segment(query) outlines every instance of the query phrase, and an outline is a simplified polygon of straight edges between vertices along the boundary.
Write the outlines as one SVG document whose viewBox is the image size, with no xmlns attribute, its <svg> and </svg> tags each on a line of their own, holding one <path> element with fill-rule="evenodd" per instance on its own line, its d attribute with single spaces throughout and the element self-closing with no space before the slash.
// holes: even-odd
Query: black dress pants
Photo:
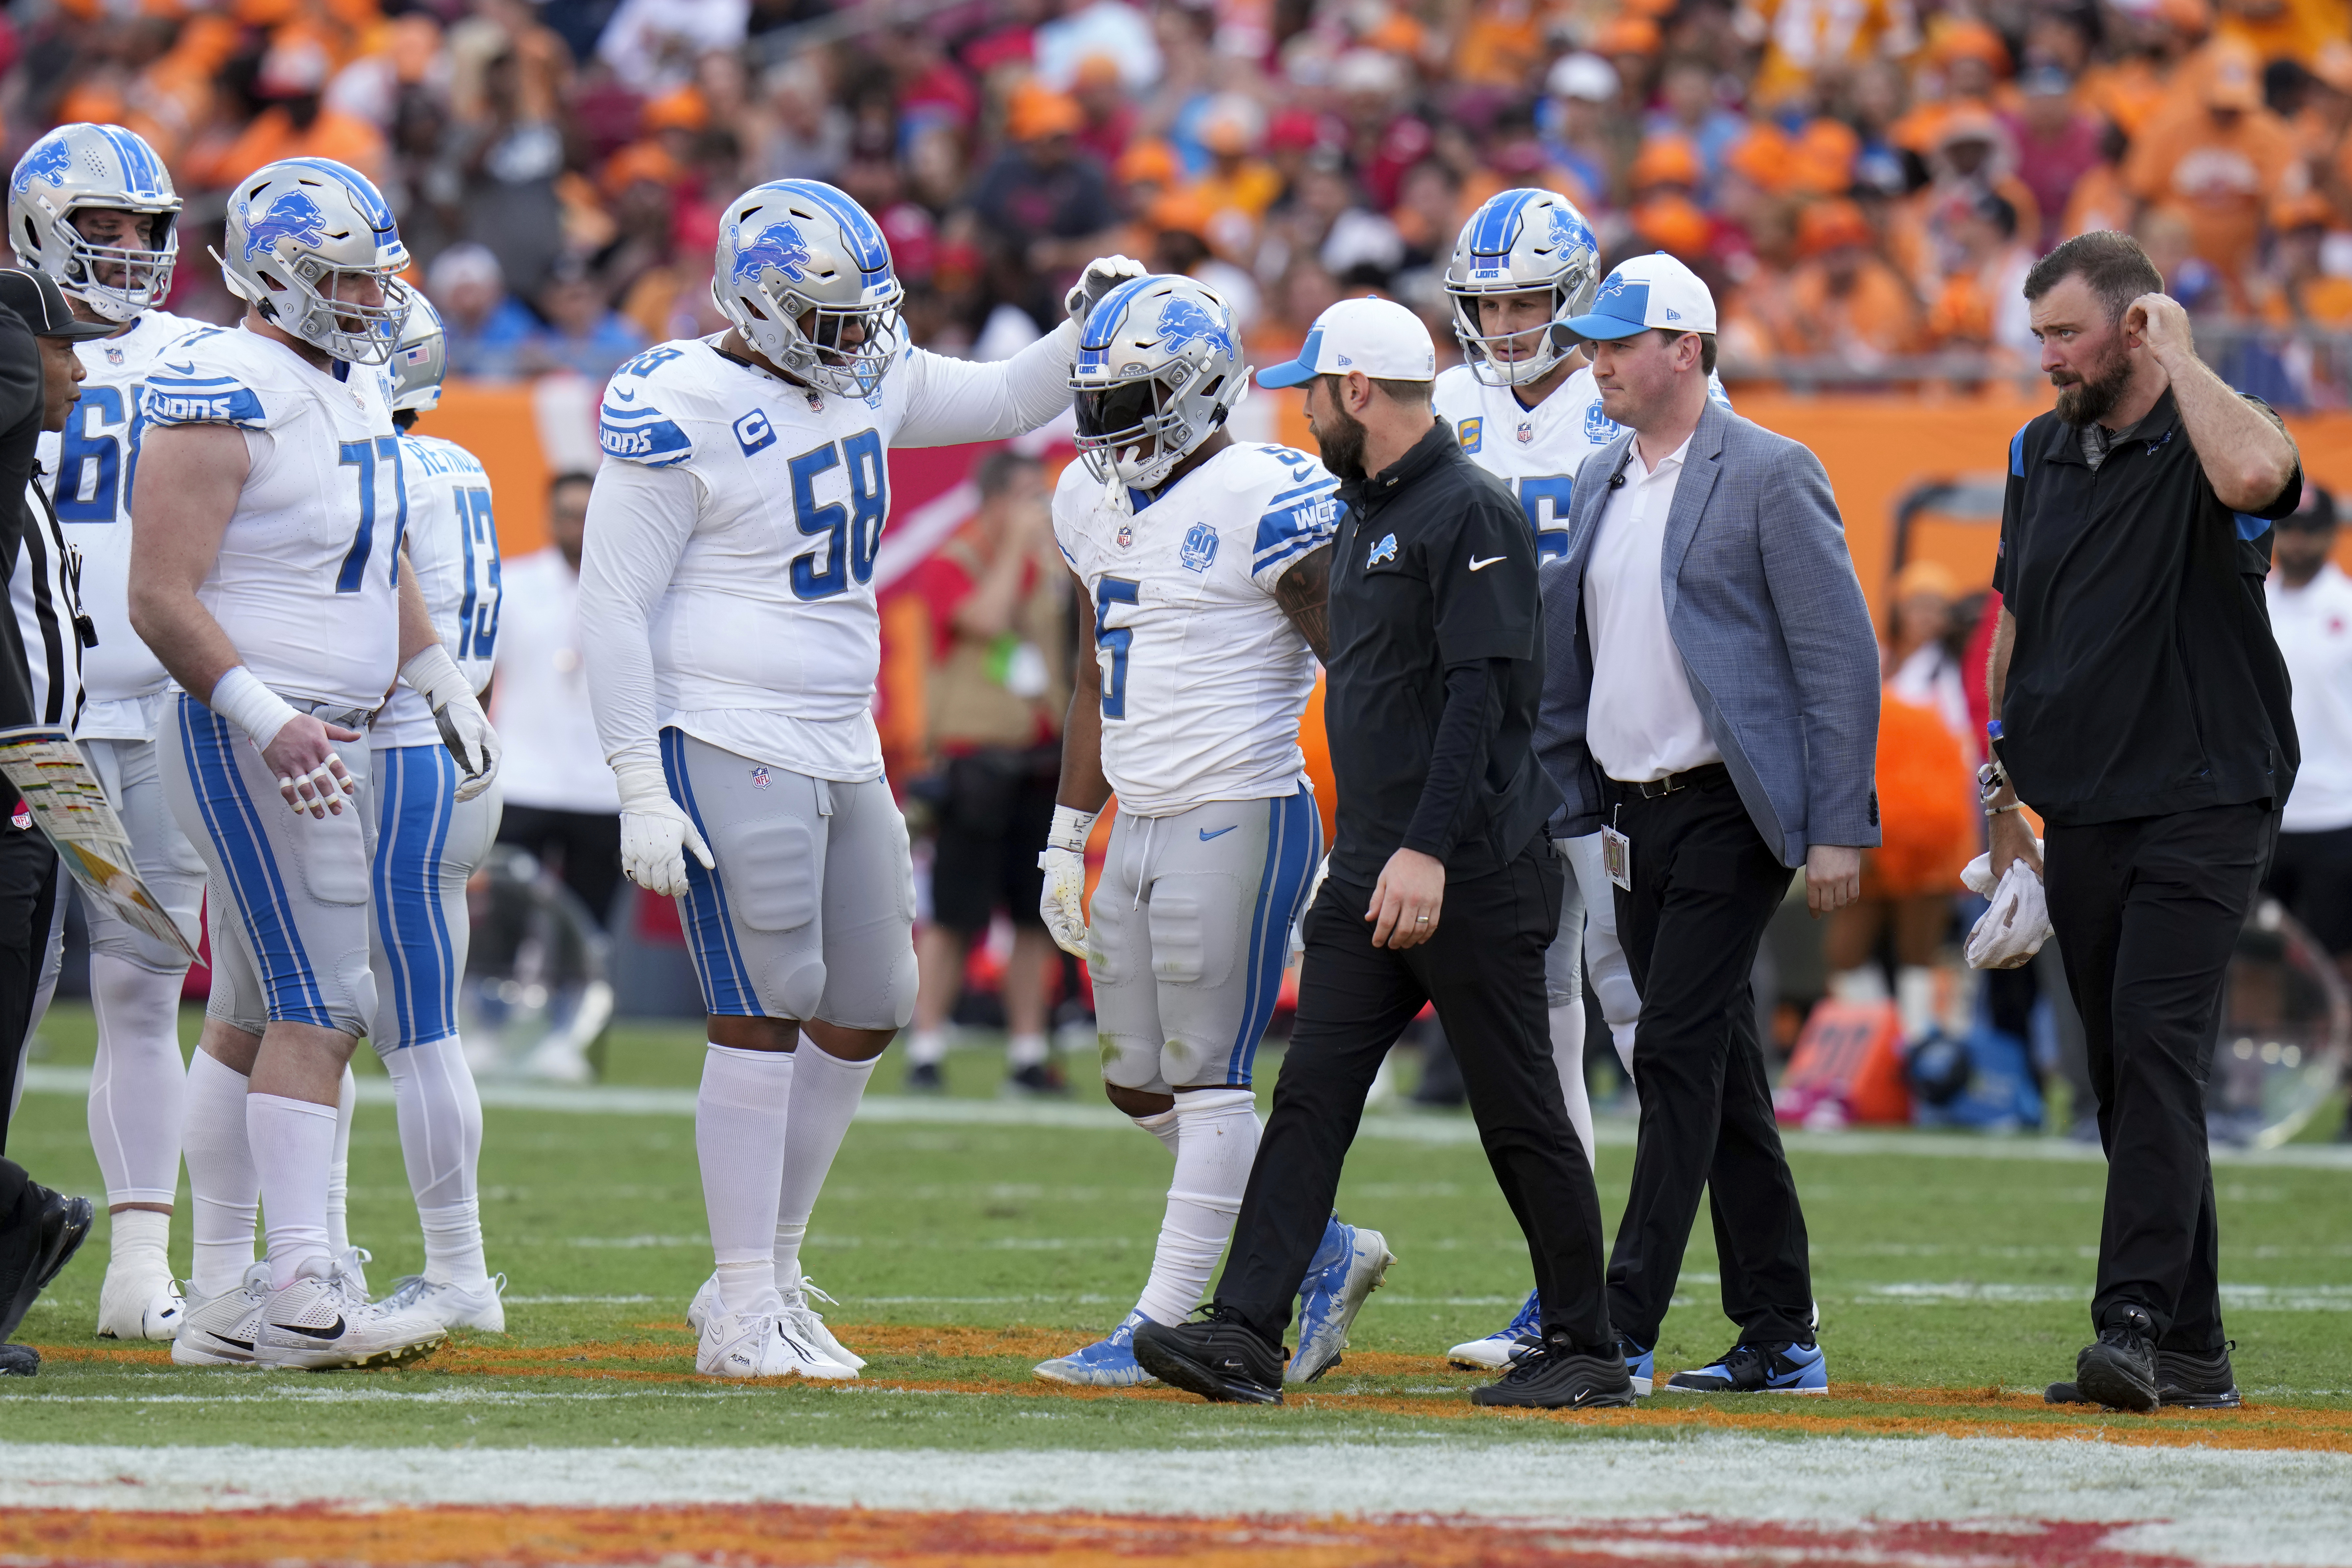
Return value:
<svg viewBox="0 0 2352 1568">
<path fill-rule="evenodd" d="M 2218 1291 L 2218 1238 L 2204 1102 L 2224 980 L 2235 943 L 2276 841 L 2278 818 L 2265 801 L 2091 825 L 2046 829 L 2046 892 L 2050 915 L 2083 1024 L 2102 1143 L 2110 1162 L 2092 1319 L 2095 1331 L 2119 1305 L 2138 1305 L 2149 1312 L 2164 1349 L 2207 1355 L 2225 1343 Z"/>
<path fill-rule="evenodd" d="M 1759 834 L 1727 775 L 1649 800 L 1627 797 L 1617 809 L 1616 824 L 1631 840 L 1632 890 L 1615 893 L 1619 935 L 1643 1001 L 1632 1061 L 1640 1100 L 1638 1146 L 1628 1204 L 1618 1231 L 1608 1273 L 1611 1312 L 1620 1330 L 1642 1346 L 1654 1348 L 1675 1286 L 1703 1186 L 1707 1194 L 1720 1262 L 1722 1310 L 1740 1327 L 1743 1343 L 1760 1344 L 1810 1340 L 1811 1301 L 1806 1225 L 1780 1141 L 1751 994 L 1750 973 L 1766 926 L 1786 893 L 1791 874 Z"/>
<path fill-rule="evenodd" d="M 39 829 L 17 829 L 0 813 L 0 1152 L 5 1152 L 8 1113 L 14 1099 L 57 908 L 58 866 L 56 852 Z M 6 789 L 6 808 L 15 806 L 15 790 Z"/>
<path fill-rule="evenodd" d="M 524 848 L 541 861 L 557 864 L 561 880 L 580 898 L 600 931 L 614 918 L 613 904 L 623 877 L 618 814 L 573 811 L 507 803 L 504 807 L 497 841 Z"/>
<path fill-rule="evenodd" d="M 1371 1082 L 1388 1051 L 1425 1003 L 1433 1003 L 1457 1059 L 1484 1147 L 1506 1200 L 1528 1240 L 1547 1332 L 1562 1331 L 1581 1346 L 1612 1341 L 1602 1286 L 1603 1233 L 1591 1165 L 1567 1117 L 1549 1041 L 1542 956 L 1559 925 L 1564 873 L 1548 841 L 1539 836 L 1508 865 L 1488 876 L 1448 884 L 1435 936 L 1402 952 L 1372 946 L 1366 914 L 1371 890 L 1329 879 L 1306 918 L 1297 1016 L 1215 1299 L 1275 1343 L 1283 1340 L 1295 1298 L 1324 1229 Z"/>
</svg>

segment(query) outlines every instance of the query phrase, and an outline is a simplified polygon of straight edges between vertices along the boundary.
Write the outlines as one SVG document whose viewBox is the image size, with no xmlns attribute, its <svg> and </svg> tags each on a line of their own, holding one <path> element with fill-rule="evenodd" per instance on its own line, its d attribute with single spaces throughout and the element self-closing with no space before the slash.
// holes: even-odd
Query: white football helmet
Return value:
<svg viewBox="0 0 2352 1568">
<path fill-rule="evenodd" d="M 366 366 L 388 361 L 407 321 L 415 295 L 396 276 L 411 264 L 393 213 L 373 183 L 353 168 L 325 158 L 290 158 L 266 165 L 240 182 L 232 191 L 220 260 L 226 287 L 285 331 L 339 360 Z M 333 298 L 341 279 L 373 277 L 382 287 L 382 304 L 364 305 Z"/>
<path fill-rule="evenodd" d="M 819 181 L 794 179 L 767 183 L 747 191 L 727 208 L 715 256 L 712 294 L 717 308 L 766 359 L 811 388 L 845 397 L 873 395 L 905 342 L 898 308 L 904 290 L 896 277 L 887 241 L 876 222 L 848 195 Z M 803 318 L 814 312 L 813 331 L 803 327 Z"/>
<path fill-rule="evenodd" d="M 1587 220 L 1567 197 L 1550 191 L 1522 188 L 1502 192 L 1480 205 L 1463 228 L 1445 274 L 1444 287 L 1454 307 L 1456 336 L 1475 377 L 1488 386 L 1519 386 L 1539 381 L 1576 347 L 1577 340 L 1564 323 L 1587 310 L 1598 287 L 1598 245 Z M 1504 335 L 1485 335 L 1477 312 L 1477 298 L 1549 289 L 1553 307 L 1549 327 Z M 1497 359 L 1496 349 L 1515 345 L 1519 357 Z M 1525 339 L 1539 331 L 1528 354 Z"/>
<path fill-rule="evenodd" d="M 118 126 L 79 123 L 56 128 L 36 141 L 16 166 L 10 186 L 7 218 L 10 243 L 21 265 L 52 277 L 66 294 L 80 299 L 106 319 L 123 322 L 161 303 L 170 291 L 178 246 L 176 221 L 183 206 L 164 163 L 141 137 Z M 118 209 L 145 218 L 146 246 L 95 246 L 83 238 L 70 219 L 82 209 Z M 100 277 L 119 270 L 121 282 L 108 284 Z"/>
<path fill-rule="evenodd" d="M 1248 392 L 1249 377 L 1229 307 L 1215 290 L 1185 276 L 1152 275 L 1121 283 L 1096 306 L 1085 321 L 1069 384 L 1075 394 L 1078 456 L 1097 481 L 1149 491 L 1160 487 L 1175 466 L 1213 434 Z"/>
<path fill-rule="evenodd" d="M 445 327 L 434 306 L 421 294 L 416 294 L 391 358 L 392 382 L 391 409 L 395 412 L 428 412 L 437 407 L 447 368 L 447 350 Z"/>
</svg>

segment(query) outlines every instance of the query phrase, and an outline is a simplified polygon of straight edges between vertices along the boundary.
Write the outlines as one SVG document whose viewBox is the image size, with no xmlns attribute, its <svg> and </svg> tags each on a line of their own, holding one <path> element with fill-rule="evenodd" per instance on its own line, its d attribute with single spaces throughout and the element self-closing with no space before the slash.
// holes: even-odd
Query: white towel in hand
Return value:
<svg viewBox="0 0 2352 1568">
<path fill-rule="evenodd" d="M 1968 964 L 1974 968 L 2014 968 L 2028 963 L 2052 934 L 2042 880 L 2022 861 L 2013 862 L 1997 884 L 1992 881 L 1989 854 L 1977 857 L 1962 871 L 1962 881 L 1970 890 L 1990 900 L 1990 906 L 1969 933 L 1965 950 Z"/>
</svg>

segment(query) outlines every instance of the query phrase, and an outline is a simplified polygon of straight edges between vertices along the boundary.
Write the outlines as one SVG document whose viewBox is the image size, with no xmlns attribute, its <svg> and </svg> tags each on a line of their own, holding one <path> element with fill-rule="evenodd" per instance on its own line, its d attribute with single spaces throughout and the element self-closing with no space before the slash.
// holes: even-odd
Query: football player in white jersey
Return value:
<svg viewBox="0 0 2352 1568">
<path fill-rule="evenodd" d="M 460 1042 L 457 1008 L 470 933 L 465 885 L 496 839 L 502 800 L 496 784 L 461 801 L 457 762 L 424 695 L 404 682 L 396 685 L 370 729 L 372 793 L 377 831 L 372 908 L 372 963 L 378 1001 L 370 1038 L 393 1080 L 399 1133 L 424 1239 L 425 1271 L 396 1281 L 384 1303 L 422 1311 L 446 1326 L 503 1333 L 502 1278 L 488 1274 L 478 1210 L 477 1171 L 482 1134 L 481 1103 Z M 431 303 L 418 297 L 393 355 L 391 399 L 407 501 L 404 550 L 436 630 L 468 685 L 477 692 L 489 682 L 502 594 L 489 480 L 479 461 L 455 442 L 413 432 L 420 415 L 437 406 L 447 361 L 445 329 Z"/>
<path fill-rule="evenodd" d="M 1056 540 L 1094 613 L 1095 657 L 1077 663 L 1040 909 L 1057 944 L 1090 966 L 1108 1098 L 1171 1151 L 1175 1168 L 1150 1276 L 1137 1306 L 1106 1338 L 1034 1368 L 1044 1380 L 1113 1387 L 1151 1381 L 1131 1349 L 1141 1323 L 1181 1324 L 1192 1312 L 1234 1226 L 1259 1140 L 1251 1071 L 1322 854 L 1321 822 L 1305 771 L 1298 730 L 1326 643 L 1328 547 L 1340 510 L 1337 479 L 1314 457 L 1285 446 L 1236 444 L 1224 422 L 1249 385 L 1229 307 L 1212 288 L 1184 277 L 1151 276 L 1118 286 L 1087 318 L 1074 373 L 1080 460 L 1064 468 L 1052 507 Z M 1285 1380 L 1304 1384 L 1335 1365 L 1356 1312 L 1392 1261 L 1381 1235 L 1331 1220 L 1301 1290 L 1299 1344 Z M 1085 843 L 1114 789 L 1119 803 L 1089 926 L 1085 900 Z"/>
<path fill-rule="evenodd" d="M 723 209 L 712 291 L 729 330 L 652 348 L 614 373 L 599 413 L 604 464 L 593 492 L 580 588 L 581 621 L 601 630 L 587 651 L 588 683 L 599 733 L 621 790 L 624 869 L 643 888 L 677 898 L 709 1018 L 696 1132 L 717 1269 L 689 1306 L 701 1372 L 720 1376 L 854 1376 L 860 1362 L 824 1330 L 798 1258 L 813 1206 L 878 1054 L 910 1017 L 916 985 L 911 860 L 870 712 L 880 653 L 873 567 L 889 507 L 887 448 L 998 439 L 1034 428 L 1061 413 L 1078 328 L 1072 320 L 1005 362 L 970 364 L 905 346 L 897 308 L 901 294 L 879 226 L 839 190 L 793 179 L 752 187 Z M 1071 298 L 1074 311 L 1140 267 L 1115 257 L 1092 263 Z"/>
<path fill-rule="evenodd" d="M 470 686 L 441 643 L 399 547 L 408 505 L 385 369 L 411 303 L 395 275 L 409 263 L 391 210 L 366 177 L 337 162 L 307 157 L 269 163 L 231 188 L 223 249 L 224 281 L 249 308 L 239 328 L 198 329 L 168 347 L 148 373 L 134 493 L 130 617 L 184 694 L 166 708 L 159 736 L 165 798 L 209 871 L 214 977 L 206 1020 L 188 1082 L 184 1145 L 195 1205 L 196 1264 L 174 1362 L 326 1368 L 399 1361 L 431 1350 L 447 1331 L 428 1313 L 373 1304 L 330 1252 L 327 1191 L 344 1068 L 377 1009 L 367 941 L 376 812 L 360 795 L 371 769 L 365 727 L 397 677 L 424 695 L 466 778 L 457 793 L 470 799 L 492 781 L 497 746 Z M 265 1200 L 268 1258 L 230 1279 L 239 1249 L 249 1259 L 255 1200 Z"/>
<path fill-rule="evenodd" d="M 1434 407 L 1474 462 L 1512 485 L 1537 535 L 1538 562 L 1566 556 L 1570 493 L 1583 461 L 1622 433 L 1605 413 L 1588 358 L 1562 323 L 1588 308 L 1599 283 L 1597 243 L 1586 220 L 1567 196 L 1539 189 L 1514 189 L 1491 198 L 1474 213 L 1460 234 L 1444 279 L 1465 361 L 1439 374 L 1432 395 Z M 1589 1158 L 1594 1152 L 1590 1099 L 1583 1071 L 1585 1028 L 1581 977 L 1589 975 L 1620 1060 L 1628 1072 L 1640 1000 L 1616 932 L 1612 893 L 1602 863 L 1597 822 L 1591 831 L 1554 841 L 1574 873 L 1558 938 L 1547 956 L 1547 988 L 1554 1056 L 1564 1100 Z M 1465 1366 L 1501 1368 L 1522 1339 L 1540 1336 L 1538 1301 L 1532 1291 L 1519 1314 L 1497 1333 L 1449 1350 L 1449 1360 Z M 1729 406 L 1719 382 L 1710 372 L 1710 394 Z M 1647 1394 L 1643 1367 L 1635 1367 L 1635 1389 Z"/>
<path fill-rule="evenodd" d="M 85 124 L 61 126 L 38 139 L 17 163 L 10 185 L 6 226 L 19 265 L 56 279 L 78 318 L 116 329 L 78 348 L 87 379 L 62 435 L 43 435 L 41 453 L 58 518 L 81 556 L 81 599 L 98 636 L 82 659 L 88 701 L 76 738 L 129 832 L 136 870 L 193 943 L 204 894 L 204 864 L 163 803 L 154 741 L 169 676 L 128 621 L 131 476 L 142 382 L 163 347 L 203 324 L 157 308 L 172 287 L 181 203 L 163 162 L 139 136 L 118 126 Z M 99 1037 L 88 1103 L 89 1129 L 111 1211 L 110 1260 L 100 1291 L 96 1333 L 105 1338 L 168 1340 L 177 1333 L 184 1305 L 166 1255 L 179 1173 L 184 1084 L 177 1016 L 186 960 L 180 952 L 85 899 L 90 942 L 90 990 Z"/>
</svg>

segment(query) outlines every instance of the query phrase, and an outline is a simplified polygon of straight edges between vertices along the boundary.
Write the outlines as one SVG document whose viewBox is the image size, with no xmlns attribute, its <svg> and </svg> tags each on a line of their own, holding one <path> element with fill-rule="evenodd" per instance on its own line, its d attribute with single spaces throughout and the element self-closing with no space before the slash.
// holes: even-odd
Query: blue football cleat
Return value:
<svg viewBox="0 0 2352 1568">
<path fill-rule="evenodd" d="M 1636 1396 L 1648 1396 L 1653 1393 L 1654 1356 L 1654 1350 L 1641 1348 L 1629 1337 L 1620 1336 L 1619 1343 Z"/>
<path fill-rule="evenodd" d="M 1298 1344 L 1285 1371 L 1284 1381 L 1294 1385 L 1311 1382 L 1339 1363 L 1349 1327 L 1368 1295 L 1382 1283 L 1386 1270 L 1395 1260 L 1379 1232 L 1346 1225 L 1334 1218 L 1328 1222 L 1324 1238 L 1299 1289 Z"/>
<path fill-rule="evenodd" d="M 1668 1392 L 1824 1394 L 1827 1388 L 1825 1360 L 1818 1343 L 1753 1344 L 1738 1343 L 1716 1362 L 1699 1369 L 1676 1373 L 1665 1385 Z"/>
<path fill-rule="evenodd" d="M 1447 1354 L 1448 1364 L 1463 1369 L 1499 1369 L 1507 1366 L 1528 1343 L 1539 1342 L 1542 1334 L 1539 1295 L 1532 1290 L 1519 1312 L 1507 1325 L 1486 1337 L 1455 1345 Z"/>
<path fill-rule="evenodd" d="M 1076 1385 L 1108 1387 L 1132 1386 L 1157 1382 L 1138 1362 L 1131 1347 L 1136 1328 L 1150 1321 L 1139 1311 L 1133 1312 L 1105 1339 L 1066 1355 L 1036 1364 L 1033 1371 L 1039 1379 Z"/>
</svg>

